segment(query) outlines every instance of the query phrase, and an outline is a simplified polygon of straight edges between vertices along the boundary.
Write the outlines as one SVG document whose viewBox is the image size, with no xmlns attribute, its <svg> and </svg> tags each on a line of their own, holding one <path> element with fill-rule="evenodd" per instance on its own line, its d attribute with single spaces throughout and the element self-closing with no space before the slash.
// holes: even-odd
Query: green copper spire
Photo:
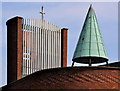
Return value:
<svg viewBox="0 0 120 91">
<path fill-rule="evenodd" d="M 75 50 L 74 55 L 72 60 L 74 61 L 72 62 L 85 63 L 89 63 L 91 65 L 92 63 L 96 63 L 107 62 L 108 60 L 108 59 L 105 48 L 103 42 L 100 31 L 97 21 L 97 19 L 94 11 L 92 6 L 91 4 L 87 14 L 82 30 L 78 41 L 77 46 Z"/>
</svg>

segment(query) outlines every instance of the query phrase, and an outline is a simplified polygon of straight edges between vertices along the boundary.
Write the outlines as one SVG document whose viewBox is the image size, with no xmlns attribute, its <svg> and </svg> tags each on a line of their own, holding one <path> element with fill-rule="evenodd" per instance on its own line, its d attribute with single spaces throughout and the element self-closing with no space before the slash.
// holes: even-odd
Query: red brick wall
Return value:
<svg viewBox="0 0 120 91">
<path fill-rule="evenodd" d="M 20 17 L 16 17 L 14 18 L 13 18 L 7 21 L 6 26 L 7 24 L 7 83 L 9 83 L 19 79 L 22 77 L 22 18 Z"/>
<path fill-rule="evenodd" d="M 118 89 L 118 87 L 120 83 L 119 78 L 120 80 L 120 76 L 118 75 L 120 72 L 119 68 L 105 67 L 63 67 L 65 68 L 61 68 L 49 69 L 36 72 L 17 81 L 4 87 L 3 91 L 6 91 L 8 88 L 8 91 L 11 89 L 44 89 L 62 89 L 66 91 L 66 89 L 72 89 L 70 90 L 79 89 L 91 89 L 91 91 L 94 91 L 93 89 Z M 100 91 L 99 90 L 95 90 L 96 91 L 98 91 Z M 104 90 L 100 90 L 101 91 L 105 91 Z M 108 91 L 110 90 L 106 90 Z"/>
<path fill-rule="evenodd" d="M 23 43 L 22 45 L 23 41 L 23 37 L 22 26 L 22 19 L 18 18 L 17 29 L 18 29 L 17 33 L 18 31 L 17 36 L 17 80 L 21 78 L 22 78 L 22 61 L 23 51 L 22 47 Z"/>
<path fill-rule="evenodd" d="M 67 67 L 67 33 L 68 29 L 64 28 L 62 29 L 61 30 L 61 67 Z"/>
</svg>

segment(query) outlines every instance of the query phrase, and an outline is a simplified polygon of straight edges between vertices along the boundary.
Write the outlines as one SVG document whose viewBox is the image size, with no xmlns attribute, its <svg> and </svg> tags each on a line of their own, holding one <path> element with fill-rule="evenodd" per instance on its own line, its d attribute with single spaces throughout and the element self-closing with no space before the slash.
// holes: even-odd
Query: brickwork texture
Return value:
<svg viewBox="0 0 120 91">
<path fill-rule="evenodd" d="M 62 68 L 57 68 L 44 70 L 36 72 L 15 82 L 12 83 L 4 87 L 3 86 L 3 90 L 14 89 L 118 89 L 118 87 L 120 83 L 119 78 L 120 80 L 120 77 L 118 73 L 120 72 L 120 68 L 102 67 L 66 67 Z"/>
<path fill-rule="evenodd" d="M 17 17 L 13 18 L 7 21 L 6 26 L 7 24 L 7 83 L 10 83 L 21 78 L 22 76 L 22 52 L 23 54 L 22 45 L 22 18 L 20 17 Z"/>
</svg>

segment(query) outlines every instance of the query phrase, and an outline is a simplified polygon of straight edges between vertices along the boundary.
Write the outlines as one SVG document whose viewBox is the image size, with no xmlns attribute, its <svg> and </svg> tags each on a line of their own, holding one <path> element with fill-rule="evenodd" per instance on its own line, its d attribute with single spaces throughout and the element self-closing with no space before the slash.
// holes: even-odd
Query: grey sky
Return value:
<svg viewBox="0 0 120 91">
<path fill-rule="evenodd" d="M 43 5 L 45 10 L 45 20 L 46 20 L 60 27 L 65 28 L 63 27 L 68 28 L 68 66 L 71 66 L 73 54 L 82 28 L 87 12 L 89 7 L 91 3 L 87 2 L 71 2 L 73 3 L 67 2 L 68 3 L 62 2 L 55 2 L 57 3 L 52 2 L 40 3 L 42 2 L 31 3 L 27 2 L 25 3 L 3 2 L 2 5 L 2 33 L 0 33 L 0 36 L 2 36 L 2 44 L 0 40 L 0 50 L 2 47 L 2 57 L 0 54 L 0 58 L 2 58 L 2 65 L 1 63 L 0 66 L 3 65 L 2 70 L 2 74 L 0 74 L 0 78 L 2 78 L 3 82 L 3 83 L 0 83 L 0 87 L 1 85 L 1 84 L 5 85 L 6 83 L 6 77 L 7 53 L 7 36 L 6 21 L 11 18 L 15 16 L 21 16 L 25 18 L 37 18 L 37 19 L 41 18 L 41 15 L 39 14 L 41 6 Z M 92 2 L 97 18 L 99 26 L 106 50 L 108 55 L 109 61 L 109 62 L 118 61 L 118 3 L 116 2 L 100 2 L 98 3 Z M 1 77 L 2 75 L 3 77 L 3 78 Z"/>
</svg>

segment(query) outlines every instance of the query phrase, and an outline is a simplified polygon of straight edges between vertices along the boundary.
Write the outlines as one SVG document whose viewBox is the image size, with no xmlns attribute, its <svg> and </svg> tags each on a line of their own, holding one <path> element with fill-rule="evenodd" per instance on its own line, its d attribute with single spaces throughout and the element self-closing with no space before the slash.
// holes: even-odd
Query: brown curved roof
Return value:
<svg viewBox="0 0 120 91">
<path fill-rule="evenodd" d="M 19 80 L 3 87 L 3 90 L 10 89 L 118 89 L 118 87 L 120 83 L 119 78 L 120 80 L 119 72 L 120 74 L 120 68 L 110 67 L 67 67 L 63 68 L 57 68 L 45 70 L 39 71 L 34 73 Z"/>
</svg>

